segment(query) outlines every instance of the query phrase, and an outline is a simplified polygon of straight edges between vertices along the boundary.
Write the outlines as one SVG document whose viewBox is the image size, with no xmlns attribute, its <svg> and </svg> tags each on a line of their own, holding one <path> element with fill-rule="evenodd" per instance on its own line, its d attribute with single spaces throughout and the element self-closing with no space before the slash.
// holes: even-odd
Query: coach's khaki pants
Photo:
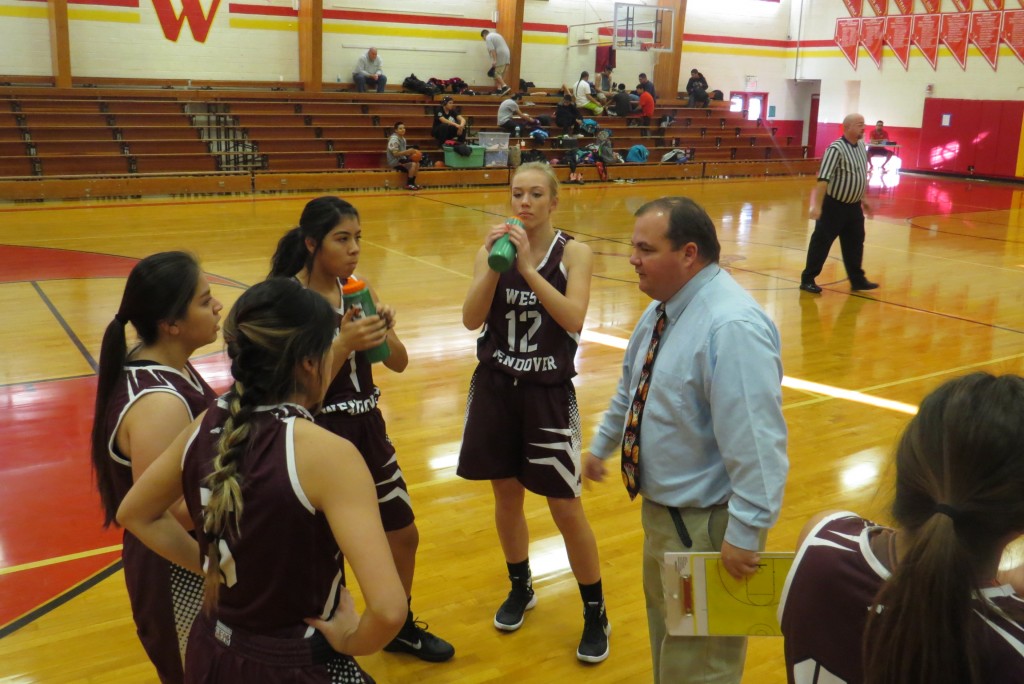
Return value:
<svg viewBox="0 0 1024 684">
<path fill-rule="evenodd" d="M 643 565 L 643 578 L 655 684 L 740 684 L 745 658 L 747 641 L 746 637 L 681 637 L 668 635 L 666 627 L 666 612 L 661 576 L 662 560 L 665 552 L 706 551 L 719 551 L 726 531 L 728 512 L 725 506 L 707 509 L 687 508 L 679 509 L 693 545 L 689 550 L 683 546 L 667 508 L 644 498 L 642 506 L 642 526 L 645 533 Z"/>
</svg>

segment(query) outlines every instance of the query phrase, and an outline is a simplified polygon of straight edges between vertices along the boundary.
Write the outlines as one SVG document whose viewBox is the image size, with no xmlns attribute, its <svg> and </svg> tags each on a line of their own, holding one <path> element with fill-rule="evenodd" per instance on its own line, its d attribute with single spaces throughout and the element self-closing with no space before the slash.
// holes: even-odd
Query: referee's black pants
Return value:
<svg viewBox="0 0 1024 684">
<path fill-rule="evenodd" d="M 862 264 L 865 235 L 865 220 L 861 203 L 843 203 L 826 194 L 824 199 L 821 216 L 816 222 L 809 244 L 805 268 L 801 276 L 801 283 L 811 282 L 820 274 L 834 240 L 839 239 L 843 261 L 850 283 L 855 286 L 865 283 L 866 279 Z"/>
</svg>

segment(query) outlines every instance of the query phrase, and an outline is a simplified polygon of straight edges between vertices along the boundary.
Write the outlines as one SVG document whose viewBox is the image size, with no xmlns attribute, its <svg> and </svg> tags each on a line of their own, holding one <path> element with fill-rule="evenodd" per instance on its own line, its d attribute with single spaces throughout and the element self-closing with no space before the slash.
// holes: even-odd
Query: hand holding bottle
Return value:
<svg viewBox="0 0 1024 684">
<path fill-rule="evenodd" d="M 512 226 L 516 227 L 523 228 L 523 222 L 517 217 L 509 217 L 505 223 L 505 233 L 495 240 L 490 249 L 488 260 L 488 264 L 491 269 L 499 273 L 502 273 L 510 269 L 516 259 L 517 253 L 516 247 L 511 240 L 509 231 Z"/>
</svg>

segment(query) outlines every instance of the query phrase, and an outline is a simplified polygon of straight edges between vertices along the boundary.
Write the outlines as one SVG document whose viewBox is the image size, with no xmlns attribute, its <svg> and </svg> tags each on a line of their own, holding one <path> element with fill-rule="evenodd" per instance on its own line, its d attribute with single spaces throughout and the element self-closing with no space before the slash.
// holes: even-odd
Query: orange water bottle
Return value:
<svg viewBox="0 0 1024 684">
<path fill-rule="evenodd" d="M 353 318 L 357 319 L 377 314 L 376 308 L 370 291 L 365 282 L 354 277 L 350 277 L 342 287 L 343 306 L 346 311 L 353 306 L 358 306 L 360 310 Z M 372 364 L 387 359 L 391 352 L 386 340 L 375 347 L 359 352 L 366 355 L 367 360 Z"/>
<path fill-rule="evenodd" d="M 488 264 L 491 269 L 499 273 L 503 273 L 509 270 L 512 266 L 516 258 L 517 251 L 515 245 L 511 242 L 509 234 L 507 232 L 495 241 L 488 256 Z M 517 217 L 511 217 L 505 220 L 507 225 L 523 227 L 522 221 Z"/>
</svg>

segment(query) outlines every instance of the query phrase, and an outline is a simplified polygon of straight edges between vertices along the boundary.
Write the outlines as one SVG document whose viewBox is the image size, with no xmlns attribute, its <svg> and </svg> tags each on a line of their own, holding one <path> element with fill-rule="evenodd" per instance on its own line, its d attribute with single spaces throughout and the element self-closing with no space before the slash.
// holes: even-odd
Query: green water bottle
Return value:
<svg viewBox="0 0 1024 684">
<path fill-rule="evenodd" d="M 516 258 L 516 247 L 511 242 L 509 234 L 507 233 L 495 241 L 488 256 L 488 264 L 491 269 L 499 273 L 503 273 L 509 270 L 512 266 Z M 523 227 L 522 221 L 517 217 L 511 217 L 505 220 L 507 225 Z"/>
<path fill-rule="evenodd" d="M 358 306 L 361 311 L 353 318 L 358 319 L 367 316 L 377 315 L 376 308 L 370 291 L 365 282 L 351 276 L 342 288 L 343 300 L 343 306 L 346 311 L 353 306 Z M 359 352 L 366 355 L 367 360 L 371 363 L 383 361 L 389 357 L 390 350 L 386 340 L 375 347 Z"/>
</svg>

